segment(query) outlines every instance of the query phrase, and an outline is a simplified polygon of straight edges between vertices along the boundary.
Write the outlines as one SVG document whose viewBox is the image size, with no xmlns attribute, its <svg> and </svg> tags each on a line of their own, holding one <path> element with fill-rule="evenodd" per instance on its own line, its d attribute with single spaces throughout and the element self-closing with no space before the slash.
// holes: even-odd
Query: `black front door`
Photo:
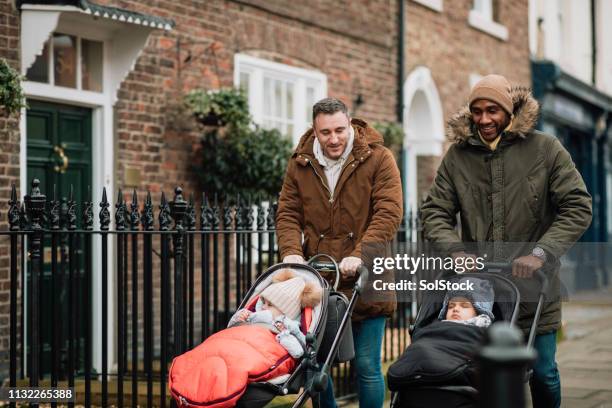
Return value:
<svg viewBox="0 0 612 408">
<path fill-rule="evenodd" d="M 27 121 L 27 181 L 39 178 L 41 191 L 51 200 L 55 198 L 63 203 L 64 209 L 72 189 L 72 196 L 77 205 L 77 214 L 81 214 L 81 203 L 88 198 L 88 190 L 91 183 L 92 110 L 87 108 L 28 100 Z M 68 347 L 71 329 L 73 334 L 74 368 L 79 372 L 82 365 L 84 331 L 83 318 L 89 311 L 85 311 L 82 295 L 84 278 L 83 238 L 79 236 L 74 237 L 75 257 L 75 265 L 71 272 L 68 259 L 69 251 L 68 245 L 69 239 L 67 234 L 58 234 L 57 269 L 52 274 L 52 260 L 51 237 L 45 235 L 42 273 L 40 285 L 41 297 L 34 303 L 39 307 L 41 343 L 42 343 L 40 367 L 42 375 L 50 373 L 52 365 L 52 339 L 54 335 L 58 346 L 56 362 L 59 375 L 65 376 L 68 364 Z M 77 215 L 77 226 L 80 227 L 81 217 Z"/>
</svg>

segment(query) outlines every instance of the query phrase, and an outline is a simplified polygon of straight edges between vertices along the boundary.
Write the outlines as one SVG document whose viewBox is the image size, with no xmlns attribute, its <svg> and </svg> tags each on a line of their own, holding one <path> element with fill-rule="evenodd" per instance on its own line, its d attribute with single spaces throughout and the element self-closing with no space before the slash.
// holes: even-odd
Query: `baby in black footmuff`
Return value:
<svg viewBox="0 0 612 408">
<path fill-rule="evenodd" d="M 443 305 L 438 315 L 438 319 L 414 332 L 410 345 L 403 354 L 388 370 L 389 388 L 394 391 L 408 385 L 475 385 L 475 366 L 473 359 L 482 342 L 486 329 L 492 322 L 494 318 L 493 312 L 494 292 L 492 284 L 488 280 L 471 277 L 463 277 L 458 282 L 469 280 L 474 290 L 457 291 L 449 290 L 444 297 Z"/>
</svg>

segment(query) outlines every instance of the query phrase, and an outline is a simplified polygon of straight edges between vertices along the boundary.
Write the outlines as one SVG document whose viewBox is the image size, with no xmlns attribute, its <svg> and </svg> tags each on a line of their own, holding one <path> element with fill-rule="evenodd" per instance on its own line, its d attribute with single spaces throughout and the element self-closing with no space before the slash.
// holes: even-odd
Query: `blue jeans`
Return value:
<svg viewBox="0 0 612 408">
<path fill-rule="evenodd" d="M 555 359 L 557 330 L 552 332 L 536 336 L 534 340 L 534 347 L 538 354 L 537 359 L 533 368 L 533 375 L 530 381 L 530 385 L 533 408 L 556 408 L 560 407 L 561 399 L 561 390 L 559 373 Z"/>
<path fill-rule="evenodd" d="M 355 358 L 353 362 L 357 375 L 357 381 L 359 400 L 359 406 L 362 408 L 382 408 L 385 396 L 385 386 L 381 363 L 381 350 L 386 318 L 379 315 L 379 317 L 369 318 L 362 321 L 353 323 L 352 327 L 355 350 Z M 321 408 L 334 408 L 336 407 L 331 376 L 326 390 L 321 394 L 320 398 Z"/>
</svg>

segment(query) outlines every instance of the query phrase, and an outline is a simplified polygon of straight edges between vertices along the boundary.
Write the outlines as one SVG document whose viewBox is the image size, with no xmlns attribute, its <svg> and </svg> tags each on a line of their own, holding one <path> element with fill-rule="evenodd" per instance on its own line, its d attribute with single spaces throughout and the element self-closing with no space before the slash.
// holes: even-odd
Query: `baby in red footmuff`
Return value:
<svg viewBox="0 0 612 408">
<path fill-rule="evenodd" d="M 300 328 L 300 313 L 302 308 L 315 306 L 321 301 L 321 291 L 313 282 L 307 282 L 302 278 L 296 276 L 289 268 L 279 272 L 273 279 L 273 283 L 261 292 L 255 307 L 255 312 L 245 309 L 238 310 L 230 320 L 228 327 L 232 327 L 245 324 L 256 324 L 267 328 L 276 334 L 276 339 L 281 346 L 287 350 L 292 357 L 299 358 L 303 355 L 305 346 L 305 337 Z"/>
<path fill-rule="evenodd" d="M 239 309 L 230 320 L 228 328 L 212 335 L 196 348 L 174 359 L 170 369 L 169 382 L 171 392 L 180 406 L 233 407 L 245 391 L 249 382 L 264 381 L 292 372 L 296 364 L 296 359 L 303 355 L 305 346 L 305 337 L 300 327 L 301 309 L 308 307 L 314 307 L 321 301 L 322 291 L 315 283 L 309 282 L 289 269 L 278 271 L 272 279 L 272 283 L 259 294 L 253 311 L 252 306 L 255 300 L 249 302 L 249 309 Z"/>
</svg>

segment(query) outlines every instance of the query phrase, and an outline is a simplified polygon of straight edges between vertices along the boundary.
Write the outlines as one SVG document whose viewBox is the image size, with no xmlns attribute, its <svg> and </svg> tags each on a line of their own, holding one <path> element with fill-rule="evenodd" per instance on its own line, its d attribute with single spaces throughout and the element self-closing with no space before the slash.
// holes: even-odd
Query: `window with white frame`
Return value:
<svg viewBox="0 0 612 408">
<path fill-rule="evenodd" d="M 469 14 L 469 25 L 484 32 L 502 40 L 507 42 L 508 36 L 508 29 L 498 21 L 498 10 L 496 9 L 497 1 L 493 0 L 473 0 L 473 6 Z"/>
<path fill-rule="evenodd" d="M 102 69 L 103 65 L 103 42 L 91 40 L 68 34 L 55 33 L 45 43 L 41 55 L 37 56 L 35 61 L 26 72 L 26 77 L 29 81 L 45 83 L 50 85 L 97 92 L 103 92 L 103 85 L 102 81 L 103 75 Z"/>
<path fill-rule="evenodd" d="M 325 97 L 327 92 L 326 76 L 320 72 L 295 67 L 245 55 L 237 54 L 235 58 L 235 85 L 239 86 L 245 90 L 248 97 L 250 112 L 255 122 L 266 128 L 275 128 L 285 135 L 289 136 L 296 145 L 300 137 L 310 126 L 312 105 L 317 101 Z"/>
</svg>

